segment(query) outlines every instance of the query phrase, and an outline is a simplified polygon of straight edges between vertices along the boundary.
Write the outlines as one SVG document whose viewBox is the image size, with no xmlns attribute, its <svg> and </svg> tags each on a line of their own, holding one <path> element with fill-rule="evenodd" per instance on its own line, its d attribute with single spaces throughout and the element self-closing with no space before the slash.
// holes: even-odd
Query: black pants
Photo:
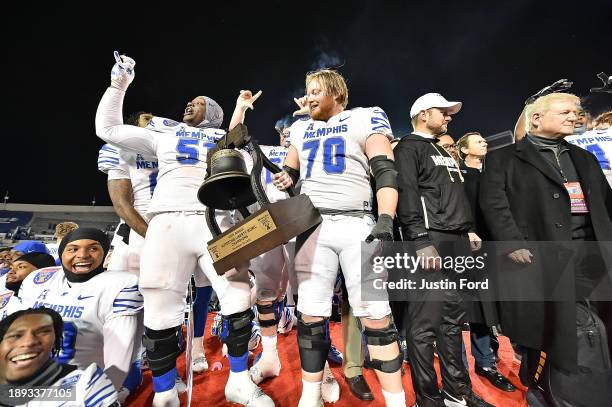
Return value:
<svg viewBox="0 0 612 407">
<path fill-rule="evenodd" d="M 434 341 L 439 358 L 444 391 L 458 398 L 469 391 L 470 386 L 469 375 L 462 362 L 462 327 L 467 318 L 463 300 L 458 291 L 454 289 L 429 290 L 411 292 L 410 301 L 406 303 L 405 315 L 407 323 L 405 328 L 412 380 L 419 406 L 436 406 L 443 397 L 438 390 L 437 377 L 434 367 Z M 471 255 L 469 241 L 466 235 L 429 231 L 429 235 L 441 257 Z M 434 276 L 440 280 L 447 277 L 451 280 L 456 276 L 453 270 L 430 271 L 421 272 L 430 279 Z"/>
</svg>

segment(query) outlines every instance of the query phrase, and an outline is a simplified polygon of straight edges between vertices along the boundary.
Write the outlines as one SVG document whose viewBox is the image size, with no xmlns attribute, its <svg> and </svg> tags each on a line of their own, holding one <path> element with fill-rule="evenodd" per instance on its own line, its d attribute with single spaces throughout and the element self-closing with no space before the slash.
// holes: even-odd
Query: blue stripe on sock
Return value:
<svg viewBox="0 0 612 407">
<path fill-rule="evenodd" d="M 177 375 L 178 377 L 178 372 L 176 368 L 175 368 L 160 376 L 157 377 L 153 376 L 153 384 L 154 392 L 158 393 L 170 390 L 175 386 L 175 382 Z"/>
<path fill-rule="evenodd" d="M 245 353 L 245 354 L 239 357 L 234 357 L 230 355 L 228 355 L 229 360 L 230 368 L 231 371 L 237 373 L 242 372 L 247 370 L 248 366 L 248 352 Z"/>
</svg>

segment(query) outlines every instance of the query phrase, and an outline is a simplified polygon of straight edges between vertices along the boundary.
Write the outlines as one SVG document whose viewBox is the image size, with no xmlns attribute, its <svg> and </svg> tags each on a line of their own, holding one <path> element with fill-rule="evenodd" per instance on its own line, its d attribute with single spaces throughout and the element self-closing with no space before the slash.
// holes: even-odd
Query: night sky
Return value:
<svg viewBox="0 0 612 407">
<path fill-rule="evenodd" d="M 558 79 L 567 78 L 574 81 L 573 93 L 588 97 L 585 104 L 595 113 L 611 109 L 612 94 L 589 95 L 588 89 L 601 85 L 595 75 L 601 71 L 612 74 L 612 7 L 610 1 L 536 1 L 438 2 L 334 1 L 316 2 L 264 1 L 240 2 L 227 0 L 221 4 L 210 1 L 137 4 L 125 1 L 106 1 L 92 7 L 88 2 L 39 5 L 25 1 L 19 10 L 3 9 L 4 69 L 1 92 L 4 98 L 0 195 L 9 190 L 11 203 L 72 204 L 89 205 L 94 195 L 98 205 L 109 205 L 105 176 L 96 170 L 97 152 L 103 142 L 95 136 L 94 119 L 98 102 L 108 84 L 115 48 L 136 60 L 136 77 L 125 98 L 124 115 L 143 109 L 180 121 L 186 102 L 199 95 L 211 96 L 224 108 L 227 127 L 239 89 L 264 90 L 254 109 L 247 114 L 248 130 L 263 144 L 277 143 L 274 121 L 295 109 L 292 97 L 303 95 L 305 72 L 323 66 L 338 67 L 349 83 L 349 107 L 380 106 L 387 112 L 396 135 L 406 134 L 410 128 L 408 110 L 418 96 L 433 91 L 442 93 L 447 99 L 463 101 L 463 108 L 448 128 L 455 138 L 472 129 L 489 135 L 512 128 L 527 96 Z"/>
</svg>

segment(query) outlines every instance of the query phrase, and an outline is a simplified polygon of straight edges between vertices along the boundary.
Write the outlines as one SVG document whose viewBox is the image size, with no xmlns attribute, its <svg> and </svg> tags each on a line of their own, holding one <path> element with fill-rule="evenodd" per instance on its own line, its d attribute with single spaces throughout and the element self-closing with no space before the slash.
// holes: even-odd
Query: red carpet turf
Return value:
<svg viewBox="0 0 612 407">
<path fill-rule="evenodd" d="M 236 406 L 225 401 L 224 386 L 229 373 L 229 365 L 227 359 L 221 356 L 221 345 L 217 337 L 210 337 L 210 325 L 215 315 L 210 313 L 207 324 L 205 349 L 209 365 L 209 371 L 194 376 L 192 406 Z M 301 391 L 300 362 L 296 338 L 296 329 L 286 335 L 279 335 L 278 346 L 282 367 L 280 376 L 266 381 L 260 385 L 266 393 L 273 399 L 278 407 L 290 407 L 297 406 Z M 525 390 L 518 378 L 518 362 L 514 361 L 513 351 L 507 338 L 500 336 L 500 344 L 498 368 L 519 390 L 509 393 L 498 390 L 487 381 L 474 373 L 473 360 L 467 345 L 470 374 L 474 391 L 490 403 L 498 407 L 512 407 L 527 406 L 525 399 Z M 341 387 L 340 400 L 333 404 L 326 404 L 326 407 L 384 407 L 384 400 L 374 372 L 367 369 L 363 372 L 375 396 L 375 400 L 371 402 L 364 402 L 353 396 L 344 380 L 341 366 L 332 366 L 332 370 Z M 150 406 L 153 397 L 150 371 L 146 372 L 143 384 L 139 392 L 127 400 L 126 406 Z M 414 405 L 415 395 L 413 391 L 409 368 L 404 364 L 406 369 L 403 380 L 408 406 Z M 337 323 L 331 323 L 330 328 L 333 344 L 342 350 L 341 326 Z M 185 362 L 184 355 L 179 358 L 178 366 L 180 374 L 185 378 Z M 214 372 L 210 370 L 215 362 L 222 362 L 222 369 Z M 186 396 L 181 395 L 181 405 L 186 406 Z M 469 335 L 464 334 L 464 340 L 469 341 Z M 256 353 L 262 351 L 260 346 Z"/>
</svg>

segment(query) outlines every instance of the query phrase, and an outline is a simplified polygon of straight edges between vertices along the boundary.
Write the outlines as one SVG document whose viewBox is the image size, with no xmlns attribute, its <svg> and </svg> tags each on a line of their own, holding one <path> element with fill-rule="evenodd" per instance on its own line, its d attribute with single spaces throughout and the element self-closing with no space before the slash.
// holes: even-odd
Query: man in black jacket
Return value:
<svg viewBox="0 0 612 407">
<path fill-rule="evenodd" d="M 437 93 L 429 93 L 417 99 L 410 110 L 414 132 L 402 138 L 394 150 L 396 167 L 398 171 L 398 187 L 399 197 L 397 213 L 403 240 L 414 242 L 416 253 L 422 260 L 421 267 L 428 276 L 440 279 L 453 278 L 454 270 L 440 270 L 440 257 L 466 255 L 471 254 L 468 232 L 472 226 L 471 210 L 463 188 L 463 179 L 456 162 L 443 148 L 436 145 L 436 137 L 445 133 L 452 114 L 457 113 L 461 107 L 461 102 L 450 102 Z M 410 292 L 405 315 L 409 321 L 406 334 L 411 373 L 417 399 L 417 405 L 421 407 L 436 406 L 489 406 L 472 392 L 468 374 L 462 362 L 462 328 L 466 314 L 462 299 L 456 289 L 450 289 Z M 434 341 L 439 355 L 444 392 L 438 390 L 436 373 L 433 365 Z M 480 242 L 476 235 L 472 235 L 476 247 Z"/>
<path fill-rule="evenodd" d="M 551 93 L 536 100 L 526 107 L 526 137 L 515 143 L 487 155 L 487 165 L 481 179 L 480 205 L 492 239 L 511 245 L 507 256 L 515 265 L 514 275 L 537 279 L 538 275 L 524 274 L 532 264 L 547 275 L 541 278 L 544 290 L 554 287 L 557 291 L 555 296 L 527 302 L 512 301 L 501 303 L 500 316 L 503 333 L 528 350 L 523 358 L 523 367 L 530 366 L 532 376 L 521 375 L 532 386 L 543 369 L 536 369 L 545 359 L 550 365 L 568 372 L 577 372 L 576 302 L 588 298 L 609 301 L 610 275 L 609 244 L 612 240 L 612 192 L 594 155 L 562 139 L 573 133 L 580 98 L 566 93 Z M 609 318 L 609 302 L 594 303 L 604 321 Z M 569 249 L 564 252 L 575 255 L 571 258 L 563 258 L 562 245 Z M 526 287 L 523 281 L 523 287 L 517 286 L 517 294 L 522 296 Z M 581 398 L 581 405 L 597 405 Z M 590 241 L 607 242 L 600 245 L 584 243 Z M 513 287 L 504 285 L 505 295 Z M 533 249 L 535 245 L 540 251 L 540 255 Z"/>
</svg>

